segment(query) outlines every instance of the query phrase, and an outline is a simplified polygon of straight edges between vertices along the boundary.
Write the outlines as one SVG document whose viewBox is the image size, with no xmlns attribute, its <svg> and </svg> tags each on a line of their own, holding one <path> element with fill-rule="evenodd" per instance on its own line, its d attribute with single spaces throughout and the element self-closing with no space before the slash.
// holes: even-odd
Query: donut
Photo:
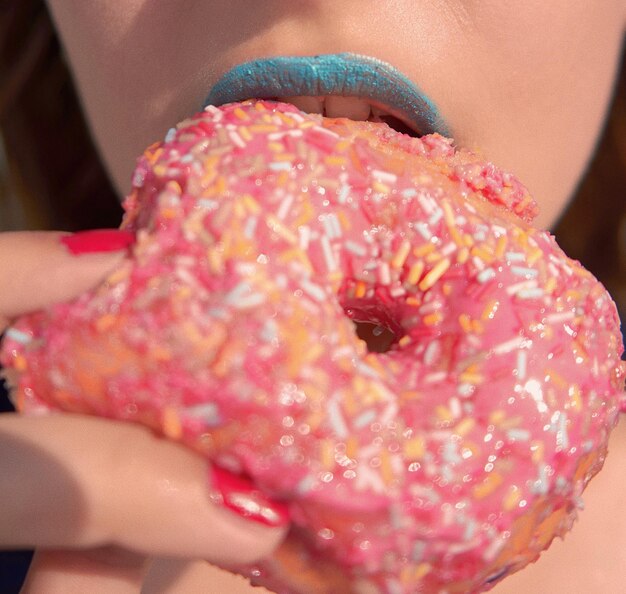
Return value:
<svg viewBox="0 0 626 594">
<path fill-rule="evenodd" d="M 74 301 L 20 318 L 5 336 L 1 362 L 14 374 L 14 398 L 25 413 L 59 409 L 140 423 L 203 454 L 214 465 L 248 477 L 265 495 L 288 504 L 298 555 L 338 567 L 356 593 L 481 592 L 536 559 L 552 540 L 567 533 L 581 508 L 583 489 L 604 463 L 609 435 L 624 405 L 621 337 L 615 305 L 602 285 L 578 263 L 566 257 L 550 234 L 530 226 L 537 208 L 525 187 L 512 175 L 435 133 L 415 139 L 381 124 L 325 118 L 273 101 L 251 101 L 207 108 L 170 130 L 163 142 L 152 145 L 138 161 L 122 227 L 137 233 L 131 256 L 102 285 Z M 275 561 L 240 570 L 276 592 L 298 592 L 284 582 Z M 358 336 L 364 329 L 385 339 L 369 345 Z"/>
</svg>

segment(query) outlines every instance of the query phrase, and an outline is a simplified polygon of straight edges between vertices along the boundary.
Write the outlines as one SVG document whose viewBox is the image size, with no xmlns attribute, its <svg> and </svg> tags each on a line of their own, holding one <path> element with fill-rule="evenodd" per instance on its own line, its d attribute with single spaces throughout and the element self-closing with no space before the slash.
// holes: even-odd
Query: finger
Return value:
<svg viewBox="0 0 626 594">
<path fill-rule="evenodd" d="M 79 233 L 73 235 L 59 232 L 12 232 L 0 234 L 0 315 L 5 326 L 9 319 L 28 312 L 44 308 L 54 303 L 70 300 L 99 283 L 121 263 L 133 238 L 129 232 L 114 230 L 99 230 Z"/>
<path fill-rule="evenodd" d="M 57 413 L 46 417 L 19 417 L 15 415 L 0 415 L 0 498 L 5 503 L 0 530 L 0 547 L 83 548 L 114 545 L 153 556 L 176 556 L 205 559 L 221 566 L 252 562 L 269 555 L 284 537 L 286 526 L 269 527 L 246 519 L 221 506 L 213 504 L 208 496 L 207 463 L 185 447 L 157 437 L 138 425 Z"/>
<path fill-rule="evenodd" d="M 20 594 L 106 594 L 139 594 L 146 574 L 150 565 L 150 560 L 144 556 L 119 549 L 110 548 L 81 551 L 44 550 L 36 552 L 30 567 L 27 578 Z"/>
</svg>

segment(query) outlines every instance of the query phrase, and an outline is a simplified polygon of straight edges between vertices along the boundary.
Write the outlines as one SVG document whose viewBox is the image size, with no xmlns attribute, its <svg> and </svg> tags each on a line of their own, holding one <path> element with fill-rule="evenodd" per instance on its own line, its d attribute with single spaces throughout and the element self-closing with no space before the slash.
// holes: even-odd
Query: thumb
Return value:
<svg viewBox="0 0 626 594">
<path fill-rule="evenodd" d="M 0 331 L 12 317 L 44 308 L 56 303 L 69 300 L 93 287 L 121 263 L 134 239 L 133 234 L 127 231 L 104 229 L 76 233 L 29 231 L 0 233 Z"/>
</svg>

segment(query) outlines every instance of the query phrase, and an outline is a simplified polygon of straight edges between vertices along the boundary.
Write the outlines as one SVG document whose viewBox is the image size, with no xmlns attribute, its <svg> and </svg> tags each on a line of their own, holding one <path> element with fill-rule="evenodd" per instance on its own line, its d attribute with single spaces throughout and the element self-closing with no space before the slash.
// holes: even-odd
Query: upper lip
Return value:
<svg viewBox="0 0 626 594">
<path fill-rule="evenodd" d="M 273 99 L 291 96 L 326 96 L 333 95 L 352 96 L 367 100 L 374 106 L 383 109 L 421 135 L 436 132 L 449 137 L 449 129 L 433 102 L 411 81 L 393 66 L 375 58 L 348 53 L 311 56 L 283 56 L 258 59 L 238 65 L 226 72 L 213 86 L 203 105 L 217 105 L 254 98 L 261 99 Z"/>
</svg>

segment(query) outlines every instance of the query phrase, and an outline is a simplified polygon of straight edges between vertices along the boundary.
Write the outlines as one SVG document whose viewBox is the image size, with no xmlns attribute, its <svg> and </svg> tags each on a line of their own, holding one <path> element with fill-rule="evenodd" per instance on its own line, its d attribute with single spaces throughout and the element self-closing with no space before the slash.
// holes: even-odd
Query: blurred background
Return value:
<svg viewBox="0 0 626 594">
<path fill-rule="evenodd" d="M 59 229 L 72 231 L 91 228 L 118 226 L 121 219 L 119 200 L 108 181 L 89 136 L 70 77 L 46 10 L 41 0 L 1 0 L 0 5 L 0 231 L 24 229 Z M 596 154 L 569 208 L 553 231 L 560 245 L 569 256 L 579 260 L 603 282 L 616 300 L 622 321 L 626 319 L 626 69 L 623 62 L 614 101 Z M 0 554 L 0 593 L 7 594 L 18 592 L 30 558 L 30 552 L 8 552 Z M 11 410 L 5 395 L 0 395 L 0 411 Z"/>
</svg>

